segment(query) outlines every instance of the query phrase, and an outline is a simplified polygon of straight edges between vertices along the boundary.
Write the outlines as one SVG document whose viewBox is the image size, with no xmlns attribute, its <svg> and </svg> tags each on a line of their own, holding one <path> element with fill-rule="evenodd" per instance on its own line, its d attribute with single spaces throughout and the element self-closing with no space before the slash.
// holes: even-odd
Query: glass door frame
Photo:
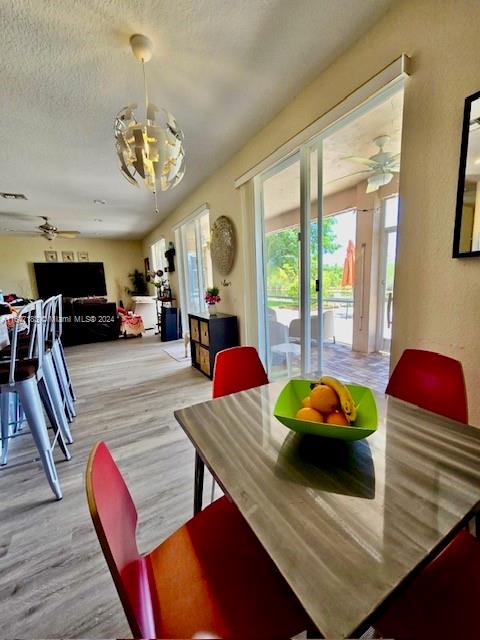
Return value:
<svg viewBox="0 0 480 640">
<path fill-rule="evenodd" d="M 271 355 L 269 345 L 269 327 L 267 309 L 267 278 L 263 196 L 263 184 L 268 179 L 296 162 L 300 162 L 300 230 L 298 240 L 299 245 L 300 309 L 301 330 L 300 335 L 301 359 L 301 374 L 304 375 L 311 370 L 311 301 L 310 292 L 311 270 L 310 241 L 311 225 L 311 179 L 310 162 L 312 153 L 317 152 L 318 161 L 317 180 L 317 192 L 322 194 L 321 147 L 321 140 L 316 139 L 285 158 L 266 171 L 254 178 L 255 206 L 255 225 L 257 273 L 261 275 L 257 289 L 257 309 L 259 309 L 259 325 L 258 338 L 259 352 L 269 373 L 271 369 Z M 316 245 L 318 253 L 317 296 L 318 320 L 319 325 L 317 330 L 318 370 L 321 370 L 322 346 L 322 296 L 321 275 L 323 198 L 317 198 L 317 241 Z"/>
<path fill-rule="evenodd" d="M 269 372 L 270 363 L 268 326 L 266 288 L 265 239 L 263 221 L 263 199 L 262 186 L 264 181 L 293 162 L 300 159 L 300 275 L 301 359 L 301 372 L 303 376 L 310 371 L 311 354 L 310 285 L 310 270 L 309 241 L 305 241 L 310 230 L 311 210 L 310 190 L 311 184 L 310 165 L 311 153 L 316 151 L 318 164 L 317 173 L 317 204 L 318 236 L 317 240 L 318 262 L 317 294 L 318 314 L 318 359 L 317 369 L 321 373 L 323 365 L 323 325 L 322 286 L 323 264 L 323 140 L 400 91 L 404 91 L 405 83 L 403 77 L 399 77 L 368 98 L 361 104 L 316 135 L 309 141 L 301 145 L 271 167 L 254 177 L 255 227 L 255 246 L 257 274 L 261 275 L 257 289 L 258 329 L 258 340 L 259 352 Z"/>
<path fill-rule="evenodd" d="M 178 256 L 177 263 L 180 304 L 181 309 L 186 311 L 181 313 L 183 332 L 189 332 L 188 321 L 188 313 L 206 312 L 206 303 L 203 302 L 203 298 L 201 292 L 205 290 L 205 285 L 203 275 L 203 256 L 201 252 L 202 245 L 201 241 L 200 218 L 205 215 L 210 216 L 210 210 L 208 205 L 204 204 L 197 209 L 190 215 L 173 228 L 175 235 L 175 244 L 177 248 Z M 197 253 L 197 277 L 200 295 L 200 310 L 192 310 L 189 304 L 190 300 L 189 291 L 190 284 L 188 280 L 188 253 L 186 247 L 186 239 L 184 231 L 189 223 L 194 223 L 195 237 L 195 242 Z"/>
<path fill-rule="evenodd" d="M 378 302 L 379 300 L 377 315 L 377 351 L 390 353 L 391 343 L 391 339 L 384 338 L 383 332 L 385 313 L 389 314 L 388 305 L 386 298 L 386 273 L 388 257 L 388 244 L 389 234 L 397 233 L 396 242 L 398 241 L 398 205 L 399 193 L 389 195 L 382 198 L 381 209 L 381 225 L 379 273 L 378 286 Z M 393 198 L 397 198 L 397 224 L 385 227 L 386 210 L 386 201 Z M 392 296 L 392 306 L 393 304 L 393 294 Z"/>
</svg>

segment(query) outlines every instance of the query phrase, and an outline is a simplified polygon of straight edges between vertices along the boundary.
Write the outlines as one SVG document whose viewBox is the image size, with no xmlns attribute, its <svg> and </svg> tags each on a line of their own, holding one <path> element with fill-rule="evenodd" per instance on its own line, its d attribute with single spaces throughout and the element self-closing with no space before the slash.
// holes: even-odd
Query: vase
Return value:
<svg viewBox="0 0 480 640">
<path fill-rule="evenodd" d="M 208 306 L 208 312 L 210 316 L 215 316 L 217 315 L 216 310 L 216 304 L 214 303 L 206 305 Z"/>
</svg>

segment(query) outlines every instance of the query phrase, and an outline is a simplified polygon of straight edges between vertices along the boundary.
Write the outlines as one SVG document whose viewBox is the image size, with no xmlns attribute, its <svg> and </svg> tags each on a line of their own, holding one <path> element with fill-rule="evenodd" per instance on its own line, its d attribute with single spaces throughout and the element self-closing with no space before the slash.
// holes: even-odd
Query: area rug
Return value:
<svg viewBox="0 0 480 640">
<path fill-rule="evenodd" d="M 185 347 L 183 339 L 179 339 L 181 340 L 177 340 L 162 344 L 162 350 L 175 360 L 179 362 L 186 362 L 191 360 L 190 344 L 187 345 L 187 357 L 185 357 Z"/>
</svg>

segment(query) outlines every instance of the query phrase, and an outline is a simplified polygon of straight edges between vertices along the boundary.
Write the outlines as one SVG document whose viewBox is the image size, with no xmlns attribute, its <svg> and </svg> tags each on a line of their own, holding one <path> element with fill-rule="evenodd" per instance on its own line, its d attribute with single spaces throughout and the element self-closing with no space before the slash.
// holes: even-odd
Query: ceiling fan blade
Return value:
<svg viewBox="0 0 480 640">
<path fill-rule="evenodd" d="M 60 230 L 58 231 L 57 232 L 57 236 L 64 238 L 73 239 L 75 239 L 80 233 L 79 231 L 67 230 Z"/>
<path fill-rule="evenodd" d="M 0 217 L 4 217 L 10 219 L 8 220 L 30 221 L 35 221 L 37 218 L 37 216 L 32 215 L 15 213 L 11 212 L 0 212 Z"/>
<path fill-rule="evenodd" d="M 22 230 L 12 229 L 8 229 L 3 231 L 0 233 L 6 232 L 13 235 L 18 236 L 34 237 L 38 237 L 40 235 L 44 235 L 40 232 L 35 232 Z"/>
<path fill-rule="evenodd" d="M 379 164 L 375 161 L 368 158 L 361 157 L 355 156 L 351 156 L 349 157 L 345 157 L 340 159 L 356 163 L 364 164 L 368 166 L 373 168 L 377 168 Z"/>
<path fill-rule="evenodd" d="M 393 154 L 388 160 L 388 162 L 393 164 L 394 163 L 399 161 L 401 154 L 402 153 L 396 153 L 398 154 Z"/>
<path fill-rule="evenodd" d="M 326 184 L 331 184 L 338 181 L 357 175 L 365 174 L 369 174 L 371 173 L 371 169 L 366 169 L 364 170 L 345 175 L 335 179 L 327 182 Z"/>
</svg>

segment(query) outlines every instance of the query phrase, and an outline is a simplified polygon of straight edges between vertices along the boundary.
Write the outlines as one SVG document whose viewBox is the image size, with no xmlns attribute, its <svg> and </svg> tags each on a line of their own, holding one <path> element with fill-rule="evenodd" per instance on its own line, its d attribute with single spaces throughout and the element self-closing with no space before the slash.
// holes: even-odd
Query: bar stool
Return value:
<svg viewBox="0 0 480 640">
<path fill-rule="evenodd" d="M 73 386 L 66 360 L 62 341 L 63 321 L 63 299 L 62 294 L 56 295 L 56 309 L 57 313 L 56 318 L 58 319 L 57 326 L 57 332 L 56 336 L 57 338 L 54 345 L 54 360 L 62 361 L 65 372 L 71 397 L 74 403 L 76 400 L 76 395 Z"/>
<path fill-rule="evenodd" d="M 35 361 L 36 367 L 36 376 L 45 410 L 52 426 L 56 431 L 60 430 L 64 439 L 59 443 L 63 450 L 63 442 L 72 444 L 73 440 L 62 401 L 62 397 L 50 347 L 46 340 L 47 317 L 43 314 L 39 320 L 35 319 L 35 325 L 29 322 L 25 331 L 18 333 L 16 359 L 21 360 Z M 4 399 L 4 405 L 2 409 L 2 438 L 3 444 L 0 465 L 5 465 L 7 461 L 10 434 L 6 411 L 8 400 Z M 1 352 L 0 356 L 7 360 L 11 358 L 12 349 L 8 347 Z M 42 303 L 42 311 L 47 307 L 48 314 L 48 305 Z M 20 328 L 20 317 L 16 326 Z M 41 352 L 41 359 L 37 356 L 37 352 Z M 34 337 L 32 329 L 37 332 Z M 65 455 L 70 459 L 68 454 L 64 451 Z"/>
<path fill-rule="evenodd" d="M 9 361 L 4 360 L 0 365 L 0 388 L 2 412 L 2 459 L 8 452 L 8 438 L 3 439 L 5 420 L 8 424 L 9 412 L 2 409 L 9 403 L 9 394 L 14 393 L 18 394 L 19 399 L 40 457 L 45 474 L 52 490 L 57 499 L 63 498 L 52 453 L 56 440 L 68 461 L 71 457 L 65 443 L 44 371 L 44 332 L 42 328 L 42 301 L 38 300 L 23 307 L 15 324 L 12 333 Z M 28 345 L 26 352 L 24 344 L 20 344 L 19 329 L 21 320 L 25 321 L 27 327 Z M 55 433 L 54 442 L 50 443 L 42 408 L 42 401 Z M 19 345 L 27 357 L 17 358 Z"/>
<path fill-rule="evenodd" d="M 45 351 L 50 354 L 54 369 L 58 382 L 62 405 L 67 418 L 71 423 L 76 415 L 76 411 L 74 405 L 74 396 L 70 379 L 60 339 L 60 332 L 61 320 L 59 315 L 61 312 L 61 296 L 52 296 L 43 303 Z M 72 442 L 67 439 L 67 442 Z"/>
</svg>

